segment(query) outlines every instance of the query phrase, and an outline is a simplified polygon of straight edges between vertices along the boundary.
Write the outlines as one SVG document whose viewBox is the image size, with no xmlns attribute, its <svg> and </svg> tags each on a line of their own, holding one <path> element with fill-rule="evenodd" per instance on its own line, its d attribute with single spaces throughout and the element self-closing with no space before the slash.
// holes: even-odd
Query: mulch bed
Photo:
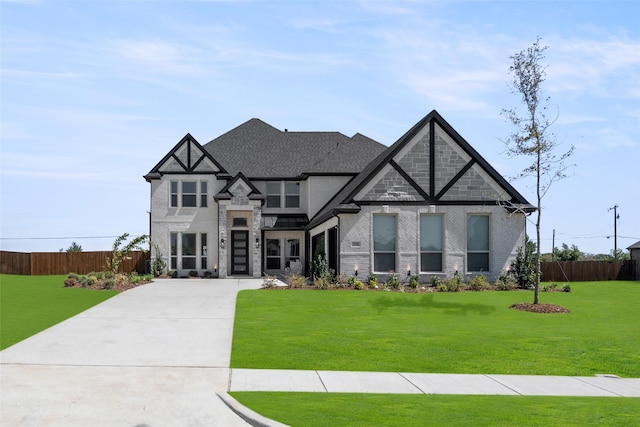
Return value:
<svg viewBox="0 0 640 427">
<path fill-rule="evenodd" d="M 128 281 L 126 275 L 118 275 L 114 285 L 110 290 L 121 292 L 143 285 L 150 283 L 150 281 L 146 281 L 142 280 L 134 284 Z M 75 288 L 79 288 L 95 290 L 105 290 L 103 281 L 96 281 L 93 285 L 87 286 L 82 286 L 81 282 L 77 280 L 73 279 L 67 278 L 64 283 L 64 287 Z"/>
<path fill-rule="evenodd" d="M 561 306 L 553 304 L 543 304 L 521 303 L 510 305 L 510 308 L 518 310 L 539 313 L 569 313 L 569 310 Z"/>
</svg>

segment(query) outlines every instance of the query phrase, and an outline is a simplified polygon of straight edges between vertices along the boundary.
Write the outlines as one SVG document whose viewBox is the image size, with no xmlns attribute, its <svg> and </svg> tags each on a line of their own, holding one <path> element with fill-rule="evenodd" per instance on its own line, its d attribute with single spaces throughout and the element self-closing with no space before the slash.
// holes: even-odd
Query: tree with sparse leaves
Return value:
<svg viewBox="0 0 640 427">
<path fill-rule="evenodd" d="M 536 182 L 536 253 L 535 257 L 536 271 L 534 286 L 534 304 L 538 304 L 538 293 L 540 281 L 540 245 L 542 206 L 541 202 L 552 183 L 565 177 L 567 166 L 564 162 L 573 154 L 574 146 L 570 147 L 568 151 L 560 155 L 556 154 L 558 143 L 550 128 L 557 119 L 557 115 L 549 117 L 549 97 L 544 98 L 542 86 L 546 76 L 546 68 L 542 63 L 545 57 L 544 53 L 548 46 L 541 46 L 539 37 L 532 46 L 511 56 L 513 62 L 508 71 L 514 76 L 510 85 L 514 94 L 520 95 L 524 110 L 516 108 L 502 110 L 502 115 L 517 129 L 505 140 L 506 150 L 509 157 L 522 156 L 533 159 L 531 163 L 517 177 L 534 177 Z"/>
<path fill-rule="evenodd" d="M 143 252 L 148 251 L 141 246 L 149 242 L 149 235 L 141 235 L 134 238 L 126 244 L 125 243 L 129 237 L 129 233 L 125 233 L 117 238 L 114 242 L 111 256 L 107 260 L 107 271 L 113 278 L 117 275 L 119 266 L 122 261 L 126 259 L 129 259 L 131 251 L 138 249 Z"/>
</svg>

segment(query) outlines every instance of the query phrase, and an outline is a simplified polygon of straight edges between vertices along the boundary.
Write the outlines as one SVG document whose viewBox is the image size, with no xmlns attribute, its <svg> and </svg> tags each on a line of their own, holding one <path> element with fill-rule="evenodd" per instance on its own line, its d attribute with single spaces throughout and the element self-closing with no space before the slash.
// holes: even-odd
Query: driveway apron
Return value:
<svg viewBox="0 0 640 427">
<path fill-rule="evenodd" d="M 173 426 L 244 426 L 248 425 L 222 402 L 216 393 L 228 391 L 231 344 L 236 297 L 239 290 L 260 288 L 261 280 L 251 279 L 166 279 L 128 290 L 92 308 L 0 352 L 1 408 L 0 424 L 10 426 Z"/>
</svg>

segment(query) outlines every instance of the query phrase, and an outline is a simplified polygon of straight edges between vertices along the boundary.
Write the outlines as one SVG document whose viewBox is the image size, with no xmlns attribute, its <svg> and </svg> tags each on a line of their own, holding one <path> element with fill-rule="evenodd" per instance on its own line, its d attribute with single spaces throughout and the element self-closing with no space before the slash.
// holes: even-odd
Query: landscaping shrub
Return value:
<svg viewBox="0 0 640 427">
<path fill-rule="evenodd" d="M 564 284 L 562 288 L 563 292 L 571 292 L 571 286 L 568 284 Z"/>
<path fill-rule="evenodd" d="M 275 276 L 271 276 L 266 274 L 264 274 L 262 286 L 262 288 L 272 289 L 277 287 L 277 279 Z"/>
<path fill-rule="evenodd" d="M 393 289 L 399 289 L 401 286 L 400 280 L 398 276 L 396 274 L 392 274 L 389 278 L 387 283 L 389 287 L 390 287 Z"/>
<path fill-rule="evenodd" d="M 354 289 L 357 290 L 362 290 L 364 287 L 364 283 L 359 280 L 356 279 L 353 285 Z"/>
<path fill-rule="evenodd" d="M 116 279 L 114 278 L 108 278 L 103 281 L 103 285 L 104 289 L 113 289 L 114 285 L 115 287 Z"/>
<path fill-rule="evenodd" d="M 167 274 L 169 277 L 173 278 L 177 278 L 178 276 L 178 274 L 176 270 L 169 270 Z"/>
<path fill-rule="evenodd" d="M 409 287 L 416 290 L 419 285 L 419 275 L 413 275 L 409 277 Z"/>
<path fill-rule="evenodd" d="M 94 278 L 89 276 L 83 276 L 81 280 L 80 281 L 82 287 L 88 287 L 92 286 L 95 282 Z"/>
<path fill-rule="evenodd" d="M 188 275 L 190 276 L 188 277 L 198 277 L 198 272 L 196 270 L 193 270 L 189 271 Z"/>
<path fill-rule="evenodd" d="M 306 278 L 303 276 L 296 274 L 291 274 L 287 276 L 286 277 L 287 283 L 290 288 L 301 288 L 305 286 L 306 284 Z"/>
<path fill-rule="evenodd" d="M 512 290 L 516 288 L 517 284 L 513 276 L 506 272 L 502 271 L 499 276 L 495 283 L 496 289 L 502 291 L 507 291 Z"/>
<path fill-rule="evenodd" d="M 431 277 L 431 281 L 430 282 L 431 286 L 436 287 L 437 287 L 442 284 L 442 280 L 440 277 L 440 276 L 435 275 Z"/>
<path fill-rule="evenodd" d="M 468 282 L 468 287 L 473 291 L 480 291 L 488 289 L 490 285 L 486 278 L 482 275 L 477 275 L 479 276 L 476 276 Z"/>
<path fill-rule="evenodd" d="M 374 288 L 377 286 L 378 282 L 378 280 L 377 275 L 372 272 L 371 271 L 367 279 L 367 280 L 369 287 Z"/>
<path fill-rule="evenodd" d="M 352 284 L 351 278 L 347 275 L 343 273 L 335 278 L 335 284 L 337 288 L 347 288 L 353 285 Z"/>
<path fill-rule="evenodd" d="M 458 272 L 456 270 L 456 272 L 452 278 L 447 279 L 442 283 L 446 286 L 446 291 L 451 292 L 457 292 L 461 290 L 464 285 L 464 282 L 462 278 Z"/>
<path fill-rule="evenodd" d="M 324 290 L 329 289 L 330 285 L 330 281 L 328 277 L 324 276 L 320 276 L 322 277 L 314 277 L 313 282 L 315 287 L 318 289 Z"/>
</svg>

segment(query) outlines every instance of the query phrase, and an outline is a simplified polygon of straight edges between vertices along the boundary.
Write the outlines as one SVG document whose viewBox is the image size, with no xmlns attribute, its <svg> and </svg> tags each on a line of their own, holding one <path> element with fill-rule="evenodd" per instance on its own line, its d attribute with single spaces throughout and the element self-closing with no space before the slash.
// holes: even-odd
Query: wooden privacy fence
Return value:
<svg viewBox="0 0 640 427">
<path fill-rule="evenodd" d="M 635 260 L 627 260 L 625 261 L 579 261 L 545 262 L 541 263 L 541 281 L 595 281 L 618 280 L 636 280 L 635 273 Z"/>
<path fill-rule="evenodd" d="M 76 273 L 83 274 L 105 270 L 107 260 L 111 255 L 111 251 L 89 252 L 41 252 L 27 253 L 0 251 L 0 273 L 5 274 L 32 275 L 44 275 Z M 130 254 L 130 259 L 122 260 L 118 271 L 128 273 L 134 271 L 144 275 L 146 268 L 146 263 L 150 258 L 148 252 L 135 251 Z"/>
</svg>

